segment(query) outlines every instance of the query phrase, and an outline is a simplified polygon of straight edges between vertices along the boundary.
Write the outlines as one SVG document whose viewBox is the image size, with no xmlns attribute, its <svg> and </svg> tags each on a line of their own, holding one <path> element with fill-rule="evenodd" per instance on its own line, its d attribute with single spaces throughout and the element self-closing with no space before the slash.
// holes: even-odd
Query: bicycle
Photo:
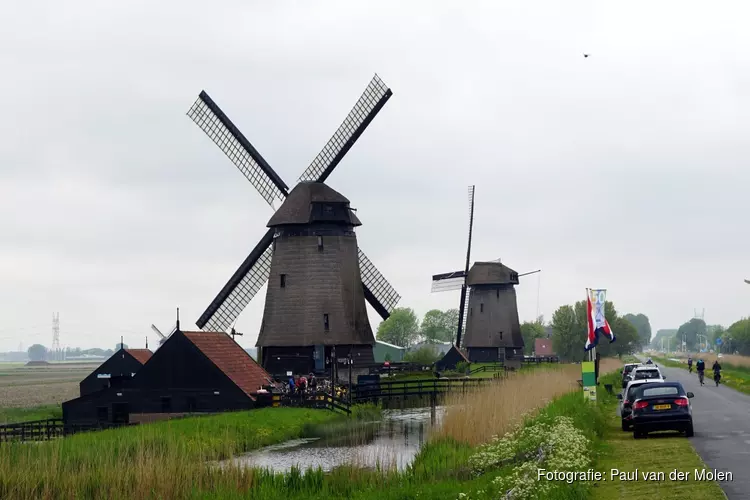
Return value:
<svg viewBox="0 0 750 500">
<path fill-rule="evenodd" d="M 702 371 L 698 371 L 700 385 L 703 386 L 704 384 L 704 371 L 700 370 Z"/>
<path fill-rule="evenodd" d="M 692 373 L 693 369 L 693 366 L 692 365 L 688 365 L 689 371 L 689 373 Z"/>
<path fill-rule="evenodd" d="M 721 376 L 719 372 L 715 372 L 714 375 L 714 380 L 717 388 L 719 385 Z"/>
</svg>

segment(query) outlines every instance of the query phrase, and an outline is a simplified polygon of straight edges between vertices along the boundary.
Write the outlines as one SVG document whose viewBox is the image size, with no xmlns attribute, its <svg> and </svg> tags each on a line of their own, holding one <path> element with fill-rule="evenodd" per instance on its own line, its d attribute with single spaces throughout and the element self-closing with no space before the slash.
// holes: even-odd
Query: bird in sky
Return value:
<svg viewBox="0 0 750 500">
<path fill-rule="evenodd" d="M 584 58 L 588 58 L 589 56 L 590 55 L 585 53 L 583 54 Z"/>
</svg>

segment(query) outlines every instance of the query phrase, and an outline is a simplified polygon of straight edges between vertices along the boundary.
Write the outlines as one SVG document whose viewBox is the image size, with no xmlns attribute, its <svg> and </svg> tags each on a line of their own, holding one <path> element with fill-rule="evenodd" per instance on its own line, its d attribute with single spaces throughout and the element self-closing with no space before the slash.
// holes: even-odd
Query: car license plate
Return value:
<svg viewBox="0 0 750 500">
<path fill-rule="evenodd" d="M 671 408 L 671 405 L 669 404 L 664 404 L 660 405 L 654 405 L 653 408 L 655 410 L 667 410 Z"/>
</svg>

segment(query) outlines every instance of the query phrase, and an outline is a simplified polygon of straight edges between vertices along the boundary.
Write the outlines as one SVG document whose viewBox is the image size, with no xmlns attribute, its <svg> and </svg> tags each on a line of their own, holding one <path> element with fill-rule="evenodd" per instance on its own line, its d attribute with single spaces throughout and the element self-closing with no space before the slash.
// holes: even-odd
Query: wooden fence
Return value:
<svg viewBox="0 0 750 500">
<path fill-rule="evenodd" d="M 22 422 L 0 425 L 0 442 L 13 442 L 45 441 L 81 432 L 83 432 L 108 429 L 137 424 L 113 423 L 104 422 L 96 424 L 72 425 L 65 426 L 62 419 L 57 418 Z"/>
</svg>

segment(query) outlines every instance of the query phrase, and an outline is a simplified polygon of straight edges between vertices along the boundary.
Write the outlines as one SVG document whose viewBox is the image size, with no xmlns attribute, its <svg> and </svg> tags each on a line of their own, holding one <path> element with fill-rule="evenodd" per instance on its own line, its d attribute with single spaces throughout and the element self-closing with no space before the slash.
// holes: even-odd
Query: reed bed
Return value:
<svg viewBox="0 0 750 500">
<path fill-rule="evenodd" d="M 87 433 L 45 443 L 5 443 L 0 446 L 0 499 L 109 498 L 187 498 L 193 491 L 214 488 L 220 484 L 246 488 L 253 484 L 255 472 L 248 470 L 236 469 L 217 470 L 206 465 L 212 461 L 228 458 L 242 452 L 302 436 L 312 427 L 341 417 L 317 410 L 289 408 L 281 409 L 269 408 L 245 412 L 236 412 L 213 416 L 188 418 L 133 427 Z"/>
<path fill-rule="evenodd" d="M 448 407 L 441 427 L 431 434 L 431 439 L 441 439 L 448 438 L 475 446 L 487 442 L 495 435 L 503 435 L 515 426 L 527 415 L 535 413 L 554 399 L 579 388 L 577 381 L 581 378 L 581 365 L 564 365 L 555 366 L 545 370 L 522 372 L 467 392 L 447 395 L 445 401 Z M 600 362 L 600 373 L 605 373 L 617 369 L 621 364 L 617 359 L 603 358 Z"/>
</svg>

